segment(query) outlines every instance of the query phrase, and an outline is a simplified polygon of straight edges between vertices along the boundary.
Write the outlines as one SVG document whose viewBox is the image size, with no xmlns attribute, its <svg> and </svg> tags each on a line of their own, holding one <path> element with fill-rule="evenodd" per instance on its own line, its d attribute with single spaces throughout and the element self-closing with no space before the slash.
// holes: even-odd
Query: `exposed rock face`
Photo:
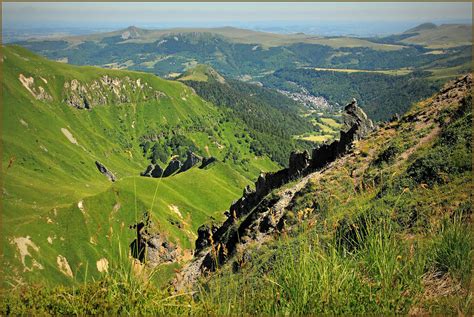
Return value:
<svg viewBox="0 0 474 317">
<path fill-rule="evenodd" d="M 366 137 L 374 128 L 372 121 L 367 116 L 361 108 L 357 106 L 357 102 L 355 99 L 349 104 L 345 108 L 346 113 L 344 115 L 344 126 L 340 133 L 340 139 L 332 142 L 331 144 L 324 144 L 317 148 L 313 149 L 311 162 L 310 164 L 312 168 L 320 168 L 324 166 L 346 152 L 351 147 L 352 142 Z"/>
<path fill-rule="evenodd" d="M 148 177 L 158 178 L 162 177 L 163 173 L 163 169 L 157 164 L 149 164 L 146 169 L 146 170 L 139 175 L 143 176 Z"/>
<path fill-rule="evenodd" d="M 356 127 L 354 133 L 353 140 L 357 140 L 362 138 L 368 135 L 374 128 L 373 122 L 369 119 L 363 110 L 358 106 L 355 98 L 352 102 L 345 106 L 344 123 L 345 129 L 342 130 L 347 133 L 351 128 Z"/>
<path fill-rule="evenodd" d="M 301 153 L 293 152 L 290 154 L 289 165 L 289 173 L 292 175 L 298 175 L 302 172 L 308 167 L 310 163 L 310 159 L 309 155 L 307 151 L 305 151 Z"/>
<path fill-rule="evenodd" d="M 216 158 L 211 156 L 212 157 L 207 158 L 203 158 L 202 163 L 199 167 L 200 169 L 204 169 L 205 168 L 211 164 L 217 161 L 217 159 Z"/>
<path fill-rule="evenodd" d="M 186 161 L 184 162 L 179 171 L 179 173 L 183 172 L 188 170 L 197 164 L 201 161 L 201 158 L 196 155 L 192 152 L 188 152 Z"/>
<path fill-rule="evenodd" d="M 110 181 L 115 182 L 116 178 L 114 174 L 106 168 L 103 164 L 98 161 L 95 161 L 96 166 L 101 173 L 107 177 Z"/>
<path fill-rule="evenodd" d="M 47 93 L 43 87 L 41 86 L 37 86 L 36 87 L 35 82 L 33 77 L 26 77 L 22 74 L 19 74 L 19 80 L 22 84 L 30 93 L 32 95 L 38 100 L 43 101 L 52 101 L 53 99 L 51 95 Z M 43 81 L 45 81 L 44 78 Z"/>
<path fill-rule="evenodd" d="M 244 189 L 243 196 L 232 204 L 226 214 L 229 218 L 218 228 L 204 225 L 199 228 L 196 246 L 195 255 L 200 256 L 202 261 L 201 270 L 206 271 L 215 270 L 217 264 L 222 264 L 233 254 L 238 243 L 246 238 L 255 239 L 258 233 L 267 233 L 278 230 L 282 214 L 275 214 L 271 208 L 278 199 L 267 196 L 271 191 L 282 186 L 292 180 L 306 175 L 323 167 L 348 151 L 353 141 L 358 140 L 368 135 L 374 128 L 372 122 L 354 100 L 345 107 L 345 129 L 340 132 L 340 140 L 322 146 L 313 150 L 311 159 L 306 151 L 301 153 L 295 152 L 291 153 L 289 161 L 289 167 L 273 173 L 261 173 L 255 184 L 255 190 L 251 190 L 249 186 Z M 215 246 L 209 252 L 204 251 L 211 246 Z"/>
<path fill-rule="evenodd" d="M 130 245 L 131 255 L 143 263 L 153 268 L 163 263 L 173 262 L 179 257 L 179 250 L 175 245 L 168 241 L 159 233 L 154 230 L 152 221 L 149 218 L 148 214 L 146 212 L 145 215 L 144 220 L 129 227 L 130 229 L 134 229 L 136 232 L 136 237 Z"/>
<path fill-rule="evenodd" d="M 141 83 L 141 79 L 133 80 L 128 77 L 120 78 L 114 78 L 104 75 L 98 79 L 88 83 L 83 83 L 75 79 L 64 83 L 63 92 L 64 102 L 73 107 L 80 109 L 89 109 L 95 106 L 110 104 L 118 104 L 143 101 L 152 100 L 156 100 L 164 96 L 164 93 L 153 88 L 146 83 Z"/>
<path fill-rule="evenodd" d="M 158 178 L 162 177 L 162 176 L 164 172 L 163 170 L 158 164 L 154 164 L 154 167 L 151 173 L 151 177 L 156 178 Z"/>
<path fill-rule="evenodd" d="M 205 225 L 201 225 L 198 229 L 198 237 L 195 243 L 195 254 L 197 254 L 202 250 L 210 246 L 211 246 L 211 240 L 212 236 L 218 228 L 213 225 L 203 224 Z"/>
<path fill-rule="evenodd" d="M 176 158 L 175 158 L 171 160 L 169 164 L 166 168 L 164 172 L 162 177 L 167 177 L 173 174 L 178 171 L 182 167 L 182 163 Z"/>
<path fill-rule="evenodd" d="M 182 163 L 176 158 L 172 159 L 164 171 L 157 163 L 155 164 L 152 163 L 148 165 L 145 171 L 140 174 L 141 176 L 157 178 L 168 177 L 172 175 L 177 172 L 178 173 L 184 172 L 196 165 L 201 161 L 200 157 L 189 151 L 186 161 Z"/>
</svg>

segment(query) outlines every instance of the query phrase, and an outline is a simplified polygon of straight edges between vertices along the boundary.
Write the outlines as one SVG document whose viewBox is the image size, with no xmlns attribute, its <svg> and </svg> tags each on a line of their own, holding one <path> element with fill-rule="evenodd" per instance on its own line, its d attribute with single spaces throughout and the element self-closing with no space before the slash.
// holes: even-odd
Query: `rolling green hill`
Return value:
<svg viewBox="0 0 474 317">
<path fill-rule="evenodd" d="M 454 24 L 445 24 L 437 26 L 431 23 L 427 23 L 408 30 L 404 32 L 404 39 L 401 40 L 401 43 L 421 45 L 433 49 L 443 49 L 452 47 L 463 46 L 472 44 L 472 25 Z"/>
<path fill-rule="evenodd" d="M 207 34 L 216 35 L 236 43 L 245 44 L 259 44 L 267 48 L 298 43 L 319 44 L 335 47 L 370 47 L 379 50 L 399 50 L 401 46 L 374 43 L 366 40 L 354 38 L 340 37 L 336 38 L 308 35 L 302 33 L 294 34 L 279 34 L 229 27 L 205 28 L 175 28 L 169 29 L 147 30 L 131 26 L 125 29 L 112 32 L 81 36 L 73 36 L 65 37 L 64 40 L 71 44 L 75 45 L 79 43 L 91 41 L 101 41 L 107 38 L 118 38 L 123 43 L 152 43 L 158 40 L 172 36 L 180 36 L 192 34 Z"/>
<path fill-rule="evenodd" d="M 2 171 L 3 186 L 2 205 L 3 247 L 2 272 L 6 282 L 15 285 L 27 282 L 71 283 L 89 277 L 98 277 L 107 265 L 119 258 L 128 262 L 129 246 L 136 234 L 128 227 L 143 219 L 146 210 L 161 236 L 178 247 L 179 259 L 187 257 L 198 225 L 211 218 L 221 219 L 223 211 L 260 172 L 278 169 L 278 165 L 265 156 L 257 156 L 249 146 L 253 141 L 241 120 L 230 117 L 220 109 L 202 99 L 184 84 L 161 79 L 151 74 L 86 67 L 80 67 L 48 61 L 18 46 L 2 47 L 3 90 Z M 151 161 L 144 152 L 143 143 L 168 144 L 159 164 L 164 168 L 174 155 L 180 155 L 189 150 L 202 157 L 213 157 L 218 160 L 205 168 L 194 167 L 184 172 L 165 178 L 152 178 L 139 176 Z M 96 160 L 104 165 L 116 178 L 114 183 L 98 171 Z"/>
</svg>

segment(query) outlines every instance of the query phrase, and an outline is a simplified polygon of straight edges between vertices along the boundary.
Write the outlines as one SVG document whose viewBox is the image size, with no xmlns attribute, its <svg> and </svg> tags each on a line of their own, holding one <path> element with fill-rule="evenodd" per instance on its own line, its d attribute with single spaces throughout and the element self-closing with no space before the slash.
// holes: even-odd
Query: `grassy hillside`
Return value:
<svg viewBox="0 0 474 317">
<path fill-rule="evenodd" d="M 6 297 L 2 307 L 3 312 L 34 313 L 183 314 L 212 314 L 221 315 L 238 314 L 297 315 L 320 314 L 409 314 L 472 315 L 472 196 L 472 98 L 471 93 L 472 75 L 448 86 L 435 96 L 414 105 L 401 120 L 384 124 L 365 139 L 355 142 L 353 150 L 320 171 L 315 171 L 303 179 L 295 180 L 269 194 L 263 202 L 279 201 L 298 188 L 284 206 L 285 224 L 281 229 L 263 238 L 245 236 L 232 260 L 200 281 L 195 292 L 174 293 L 155 287 L 152 282 L 145 282 L 149 276 L 128 271 L 126 267 L 118 265 L 100 281 L 87 283 L 75 288 L 36 288 L 22 289 L 21 297 L 15 292 Z M 262 212 L 274 207 L 270 204 L 257 207 Z"/>
<path fill-rule="evenodd" d="M 242 188 L 255 178 L 261 170 L 275 170 L 278 166 L 265 156 L 256 156 L 249 145 L 253 140 L 246 131 L 243 123 L 203 100 L 182 83 L 166 81 L 150 74 L 127 71 L 118 71 L 89 67 L 78 67 L 49 61 L 17 46 L 3 47 L 3 84 L 2 177 L 3 181 L 2 214 L 3 233 L 2 237 L 4 282 L 16 285 L 28 281 L 56 283 L 68 283 L 100 275 L 96 262 L 104 258 L 111 262 L 121 256 L 126 262 L 129 246 L 135 233 L 128 227 L 142 218 L 144 211 L 151 211 L 153 221 L 163 235 L 183 249 L 182 256 L 194 240 L 196 228 L 210 217 L 220 218 L 231 201 L 240 195 Z M 204 169 L 195 168 L 164 179 L 139 177 L 149 163 L 140 145 L 146 140 L 161 140 L 182 140 L 175 146 L 193 149 L 200 156 L 217 158 L 217 162 Z M 78 109 L 67 104 L 74 85 L 88 89 L 77 102 L 88 104 L 90 109 Z M 112 183 L 96 169 L 95 161 L 99 161 L 115 174 L 117 181 Z M 112 81 L 110 92 L 93 90 L 94 82 Z M 163 168 L 174 153 L 170 151 L 161 164 Z"/>
<path fill-rule="evenodd" d="M 176 79 L 186 82 L 187 81 L 205 81 L 203 82 L 212 81 L 216 81 L 220 83 L 224 83 L 225 79 L 217 72 L 211 67 L 203 64 L 200 64 L 187 70 Z"/>
<path fill-rule="evenodd" d="M 407 35 L 401 42 L 403 43 L 410 44 L 422 45 L 428 48 L 435 49 L 443 49 L 453 47 L 468 45 L 472 44 L 472 25 L 448 24 L 437 26 L 433 24 L 424 24 L 416 28 L 410 29 L 403 33 Z"/>
</svg>

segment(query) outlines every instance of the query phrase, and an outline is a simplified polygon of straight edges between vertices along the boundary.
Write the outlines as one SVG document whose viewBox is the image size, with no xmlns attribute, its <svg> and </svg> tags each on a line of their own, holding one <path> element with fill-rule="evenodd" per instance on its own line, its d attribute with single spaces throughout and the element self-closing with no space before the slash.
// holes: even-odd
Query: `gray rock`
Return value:
<svg viewBox="0 0 474 317">
<path fill-rule="evenodd" d="M 116 179 L 115 175 L 110 171 L 101 163 L 99 161 L 95 161 L 96 166 L 101 173 L 107 177 L 110 181 L 114 182 Z"/>
<path fill-rule="evenodd" d="M 148 177 L 158 178 L 162 177 L 163 171 L 163 169 L 157 164 L 149 164 L 146 169 L 146 170 L 139 175 L 143 176 Z"/>
<path fill-rule="evenodd" d="M 151 177 L 151 174 L 155 167 L 154 164 L 149 164 L 146 169 L 145 171 L 140 174 L 141 176 L 150 177 Z"/>
<path fill-rule="evenodd" d="M 162 176 L 164 172 L 163 170 L 158 164 L 154 164 L 154 167 L 151 173 L 151 177 L 156 178 L 158 178 L 162 177 Z"/>
<path fill-rule="evenodd" d="M 201 158 L 196 155 L 192 152 L 188 152 L 186 161 L 184 162 L 179 171 L 179 173 L 183 172 L 188 170 L 197 164 L 201 161 Z"/>
<path fill-rule="evenodd" d="M 355 97 L 352 102 L 345 106 L 344 123 L 344 127 L 342 131 L 347 132 L 355 126 L 357 127 L 355 131 L 354 138 L 353 140 L 357 140 L 361 139 L 369 134 L 374 128 L 373 122 L 369 119 L 363 110 L 358 106 Z"/>
<path fill-rule="evenodd" d="M 172 262 L 176 261 L 179 256 L 179 250 L 174 244 L 166 240 L 166 238 L 157 231 L 149 217 L 148 214 L 145 214 L 144 220 L 128 227 L 136 231 L 136 237 L 130 245 L 131 255 L 143 263 L 153 268 L 163 263 Z"/>
<path fill-rule="evenodd" d="M 164 171 L 162 177 L 167 177 L 173 174 L 178 171 L 182 167 L 182 163 L 176 158 L 172 159 Z"/>
<path fill-rule="evenodd" d="M 308 152 L 306 150 L 303 152 L 293 152 L 290 154 L 289 165 L 289 173 L 294 176 L 298 175 L 309 166 L 310 160 Z"/>
<path fill-rule="evenodd" d="M 204 169 L 205 168 L 211 164 L 217 161 L 217 159 L 216 158 L 211 156 L 212 157 L 207 158 L 203 158 L 201 166 L 199 166 L 200 169 Z"/>
</svg>

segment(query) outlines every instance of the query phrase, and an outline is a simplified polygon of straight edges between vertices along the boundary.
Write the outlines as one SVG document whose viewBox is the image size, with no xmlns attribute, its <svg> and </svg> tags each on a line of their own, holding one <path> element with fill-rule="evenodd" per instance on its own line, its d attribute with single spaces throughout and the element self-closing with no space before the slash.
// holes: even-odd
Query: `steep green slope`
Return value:
<svg viewBox="0 0 474 317">
<path fill-rule="evenodd" d="M 6 282 L 31 281 L 68 282 L 99 274 L 98 261 L 104 258 L 111 262 L 120 255 L 126 261 L 134 232 L 128 227 L 142 218 L 145 210 L 151 211 L 152 219 L 161 234 L 181 248 L 189 248 L 196 228 L 209 217 L 220 218 L 226 207 L 261 170 L 274 170 L 278 166 L 267 157 L 255 155 L 249 145 L 252 141 L 241 121 L 229 117 L 213 105 L 204 101 L 183 84 L 164 80 L 150 74 L 108 70 L 90 67 L 78 67 L 45 60 L 19 47 L 3 47 L 3 86 L 2 177 L 3 181 L 2 216 L 3 276 L 8 277 Z M 172 135 L 178 136 L 192 146 L 198 155 L 217 158 L 217 162 L 204 169 L 194 168 L 171 177 L 160 179 L 139 177 L 149 163 L 140 144 L 149 137 L 159 140 Z M 94 161 L 102 162 L 118 180 L 112 183 L 98 171 Z M 167 162 L 176 153 L 168 153 Z"/>
</svg>

